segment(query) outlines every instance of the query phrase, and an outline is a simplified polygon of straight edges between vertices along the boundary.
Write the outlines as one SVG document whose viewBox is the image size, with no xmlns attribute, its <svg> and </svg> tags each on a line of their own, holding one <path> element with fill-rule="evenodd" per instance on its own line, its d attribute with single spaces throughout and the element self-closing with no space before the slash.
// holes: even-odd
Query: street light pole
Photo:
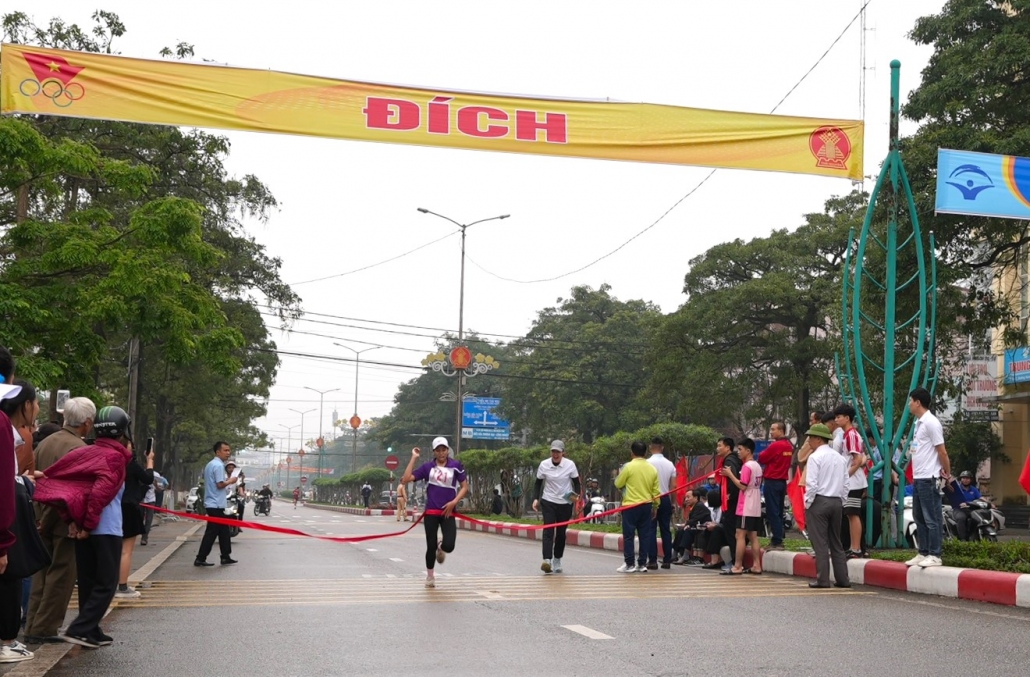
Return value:
<svg viewBox="0 0 1030 677">
<path fill-rule="evenodd" d="M 460 346 L 463 341 L 463 317 L 464 295 L 465 261 L 466 233 L 467 228 L 477 224 L 494 220 L 502 220 L 507 218 L 511 215 L 506 214 L 483 219 L 466 224 L 462 224 L 449 217 L 436 213 L 424 208 L 418 207 L 417 211 L 444 219 L 456 225 L 461 230 L 461 253 L 459 305 L 459 321 L 458 342 Z M 463 397 L 462 396 L 463 374 L 458 374 L 457 383 L 456 425 L 454 443 L 454 452 L 456 457 L 460 452 L 461 444 Z"/>
<path fill-rule="evenodd" d="M 339 388 L 324 391 L 320 391 L 314 388 L 305 386 L 304 388 L 319 393 L 320 397 L 320 404 L 319 411 L 320 415 L 319 430 L 319 438 L 322 442 L 322 444 L 318 446 L 318 476 L 320 479 L 322 474 L 323 452 L 324 443 L 323 434 L 324 409 L 323 411 L 324 395 L 332 392 L 336 392 L 340 390 Z"/>
<path fill-rule="evenodd" d="M 298 471 L 298 481 L 301 476 L 303 465 L 303 459 L 304 453 L 302 453 L 304 446 L 304 418 L 307 413 L 314 413 L 315 409 L 308 410 L 303 412 L 295 409 L 291 409 L 289 410 L 301 415 L 300 433 L 300 447 L 301 453 L 298 453 L 299 462 Z"/>
<path fill-rule="evenodd" d="M 355 379 L 354 416 L 358 416 L 358 396 L 360 357 L 361 353 L 383 347 L 376 345 L 359 351 L 346 345 L 334 341 L 334 345 L 344 348 L 356 354 L 355 365 Z M 351 472 L 357 472 L 357 428 L 352 427 L 353 434 L 352 451 L 352 463 Z"/>
<path fill-rule="evenodd" d="M 286 449 L 287 453 L 287 459 L 291 448 L 292 448 L 292 429 L 298 427 L 297 425 L 291 426 L 287 426 L 284 424 L 279 424 L 280 426 L 285 428 L 288 430 L 287 447 Z M 289 469 L 288 467 L 287 482 L 287 489 L 289 482 Z M 280 463 L 282 463 L 281 451 L 280 453 Z M 281 481 L 281 469 L 280 472 L 280 477 L 279 481 Z"/>
</svg>

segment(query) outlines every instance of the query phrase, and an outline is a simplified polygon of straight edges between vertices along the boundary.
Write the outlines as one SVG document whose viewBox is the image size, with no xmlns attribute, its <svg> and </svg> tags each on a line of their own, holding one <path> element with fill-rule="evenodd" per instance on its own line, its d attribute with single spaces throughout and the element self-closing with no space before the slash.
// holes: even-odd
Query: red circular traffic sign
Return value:
<svg viewBox="0 0 1030 677">
<path fill-rule="evenodd" d="M 300 478 L 302 484 L 306 484 L 308 480 L 307 476 L 303 476 Z"/>
<path fill-rule="evenodd" d="M 399 466 L 399 460 L 397 456 L 391 455 L 385 459 L 385 467 L 389 470 L 396 470 Z"/>
</svg>

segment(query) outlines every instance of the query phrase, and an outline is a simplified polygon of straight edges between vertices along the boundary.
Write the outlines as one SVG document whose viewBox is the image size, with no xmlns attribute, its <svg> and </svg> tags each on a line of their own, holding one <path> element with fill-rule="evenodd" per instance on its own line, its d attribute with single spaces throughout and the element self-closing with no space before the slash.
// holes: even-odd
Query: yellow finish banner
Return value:
<svg viewBox="0 0 1030 677">
<path fill-rule="evenodd" d="M 161 61 L 6 44 L 0 47 L 0 113 L 40 114 L 158 124 L 293 134 L 342 139 L 628 161 L 791 172 L 857 179 L 862 177 L 863 122 L 718 111 L 653 104 L 535 98 L 395 86 L 268 71 Z"/>
</svg>

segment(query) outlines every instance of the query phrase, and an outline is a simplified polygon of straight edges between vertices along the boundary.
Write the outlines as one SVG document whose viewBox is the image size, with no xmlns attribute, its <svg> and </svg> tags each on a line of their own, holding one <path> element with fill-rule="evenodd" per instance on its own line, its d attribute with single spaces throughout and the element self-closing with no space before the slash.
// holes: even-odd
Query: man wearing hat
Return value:
<svg viewBox="0 0 1030 677">
<path fill-rule="evenodd" d="M 580 481 L 577 468 L 574 462 L 564 457 L 565 446 L 562 440 L 555 440 L 551 443 L 550 458 L 541 461 L 537 471 L 533 509 L 542 511 L 544 525 L 571 521 L 574 504 L 581 490 Z M 562 573 L 562 557 L 565 549 L 567 525 L 543 530 L 543 561 L 540 569 L 546 573 Z"/>
<path fill-rule="evenodd" d="M 851 588 L 846 559 L 840 538 L 840 530 L 844 502 L 848 494 L 848 461 L 828 443 L 834 438 L 828 426 L 820 423 L 812 426 L 806 433 L 808 445 L 816 450 L 807 458 L 805 508 L 809 536 L 815 553 L 817 580 L 808 584 L 812 588 L 830 588 L 830 566 L 832 561 L 834 580 L 833 587 Z"/>
</svg>

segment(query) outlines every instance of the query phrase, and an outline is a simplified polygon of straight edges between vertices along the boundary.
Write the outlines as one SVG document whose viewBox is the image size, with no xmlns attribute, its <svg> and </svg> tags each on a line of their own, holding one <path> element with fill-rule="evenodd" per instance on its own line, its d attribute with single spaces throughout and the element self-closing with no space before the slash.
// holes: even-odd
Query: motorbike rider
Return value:
<svg viewBox="0 0 1030 677">
<path fill-rule="evenodd" d="M 268 483 L 265 483 L 262 487 L 257 493 L 259 500 L 263 500 L 267 501 L 267 505 L 270 509 L 273 493 Z"/>
<path fill-rule="evenodd" d="M 952 515 L 956 525 L 957 536 L 959 540 L 966 541 L 970 539 L 969 527 L 970 514 L 972 510 L 968 503 L 983 498 L 974 483 L 974 474 L 969 471 L 964 471 L 947 486 L 948 497 L 953 509 Z"/>
<path fill-rule="evenodd" d="M 231 501 L 235 499 L 237 502 L 237 513 L 236 517 L 239 521 L 243 519 L 243 506 L 245 502 L 244 476 L 241 471 L 237 484 L 226 487 L 227 500 Z M 231 477 L 237 466 L 235 459 L 229 459 L 225 465 L 226 475 Z"/>
<path fill-rule="evenodd" d="M 599 481 L 595 478 L 588 478 L 586 482 L 586 488 L 584 489 L 583 504 L 582 512 L 584 517 L 589 516 L 591 509 L 591 498 L 603 496 L 602 495 L 599 488 Z"/>
</svg>

